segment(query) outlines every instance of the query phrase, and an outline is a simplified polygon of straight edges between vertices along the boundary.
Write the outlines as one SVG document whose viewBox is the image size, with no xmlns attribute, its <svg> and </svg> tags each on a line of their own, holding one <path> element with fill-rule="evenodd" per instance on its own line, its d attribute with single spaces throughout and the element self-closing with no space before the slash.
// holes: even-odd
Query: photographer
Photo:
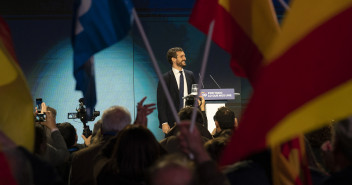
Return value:
<svg viewBox="0 0 352 185">
<path fill-rule="evenodd" d="M 238 124 L 237 119 L 234 112 L 230 109 L 227 107 L 220 107 L 214 116 L 214 120 L 216 127 L 213 131 L 213 134 L 214 138 L 221 136 L 227 137 L 231 136 L 233 131 L 238 127 Z"/>
<path fill-rule="evenodd" d="M 62 164 L 69 159 L 69 154 L 65 141 L 56 125 L 56 122 L 54 116 L 51 111 L 47 111 L 47 109 L 46 105 L 43 101 L 42 106 L 42 111 L 44 114 L 46 118 L 46 120 L 42 120 L 41 122 L 37 122 L 41 125 L 45 126 L 50 132 L 50 139 L 53 141 L 49 144 L 47 141 L 46 145 L 46 149 L 43 155 L 42 156 L 43 159 L 47 161 L 54 166 L 58 166 Z M 38 114 L 37 111 L 36 114 Z"/>
<path fill-rule="evenodd" d="M 205 109 L 205 98 L 204 100 L 203 96 L 199 96 L 197 99 L 197 97 L 193 95 L 190 95 L 184 98 L 186 99 L 185 103 L 185 107 L 192 107 L 194 106 L 194 102 L 196 98 L 198 102 L 198 107 L 202 114 L 203 118 L 202 126 L 203 125 L 207 130 L 208 126 L 208 123 L 206 114 Z"/>
</svg>

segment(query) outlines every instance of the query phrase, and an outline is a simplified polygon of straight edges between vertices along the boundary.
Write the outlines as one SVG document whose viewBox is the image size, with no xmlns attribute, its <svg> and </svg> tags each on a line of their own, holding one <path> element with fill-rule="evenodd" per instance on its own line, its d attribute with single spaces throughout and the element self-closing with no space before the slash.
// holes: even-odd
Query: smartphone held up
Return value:
<svg viewBox="0 0 352 185">
<path fill-rule="evenodd" d="M 37 111 L 35 115 L 35 122 L 45 122 L 46 120 L 46 116 L 45 112 L 42 112 L 42 102 L 43 104 L 42 98 L 37 98 L 36 101 L 36 111 Z"/>
</svg>

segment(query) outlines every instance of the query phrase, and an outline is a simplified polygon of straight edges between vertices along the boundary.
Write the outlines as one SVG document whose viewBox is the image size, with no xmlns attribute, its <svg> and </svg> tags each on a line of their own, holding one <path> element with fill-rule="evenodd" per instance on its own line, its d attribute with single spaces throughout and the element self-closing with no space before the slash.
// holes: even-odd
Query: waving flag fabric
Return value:
<svg viewBox="0 0 352 185">
<path fill-rule="evenodd" d="M 3 154 L 5 153 L 0 152 L 0 184 L 3 185 L 17 185 L 17 183 L 11 172 L 11 169 L 8 163 L 5 155 Z"/>
<path fill-rule="evenodd" d="M 352 104 L 350 100 L 352 93 L 352 56 L 350 52 L 352 45 L 352 25 L 350 21 L 352 17 L 352 0 L 340 0 L 336 1 L 324 0 L 294 0 L 291 5 L 291 10 L 285 17 L 282 27 L 282 33 L 275 40 L 268 53 L 266 66 L 262 71 L 254 89 L 253 96 L 242 118 L 243 118 L 238 130 L 225 150 L 221 163 L 229 164 L 239 160 L 251 153 L 261 150 L 270 145 L 275 145 L 296 135 L 319 127 L 327 123 L 332 119 L 339 119 L 352 114 Z"/>
<path fill-rule="evenodd" d="M 299 136 L 281 144 L 276 145 L 271 147 L 272 175 L 273 185 L 289 185 L 287 184 L 296 185 L 311 185 L 312 182 L 308 165 L 307 155 L 306 154 L 304 138 L 303 134 L 300 134 Z"/>
<path fill-rule="evenodd" d="M 266 54 L 273 40 L 279 34 L 279 26 L 271 0 L 198 0 L 194 8 L 189 22 L 192 24 L 203 32 L 207 34 L 210 22 L 215 21 L 213 36 L 212 40 L 231 55 L 231 67 L 235 74 L 246 77 L 254 84 L 259 71 L 262 66 L 262 61 L 266 58 Z"/>
<path fill-rule="evenodd" d="M 18 64 L 13 47 L 10 31 L 4 20 L 0 16 L 0 103 L 0 131 L 7 135 L 8 137 L 18 145 L 25 146 L 28 150 L 33 151 L 34 137 L 34 124 L 33 109 L 32 98 L 24 76 Z M 1 150 L 1 143 L 0 145 L 0 152 Z"/>
<path fill-rule="evenodd" d="M 72 41 L 74 53 L 74 74 L 76 81 L 76 90 L 82 90 L 88 110 L 92 110 L 96 104 L 96 95 L 94 71 L 94 62 L 93 55 L 98 52 L 123 39 L 128 33 L 130 29 L 132 21 L 131 15 L 133 7 L 132 3 L 128 0 L 80 0 L 75 4 L 74 13 L 74 21 L 72 37 Z"/>
</svg>

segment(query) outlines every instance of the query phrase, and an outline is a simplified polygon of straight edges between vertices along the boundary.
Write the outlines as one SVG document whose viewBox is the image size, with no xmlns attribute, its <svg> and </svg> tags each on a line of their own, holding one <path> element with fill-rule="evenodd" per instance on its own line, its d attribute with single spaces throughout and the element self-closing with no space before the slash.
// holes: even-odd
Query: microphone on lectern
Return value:
<svg viewBox="0 0 352 185">
<path fill-rule="evenodd" d="M 218 87 L 220 90 L 221 88 L 214 78 L 213 79 L 212 75 L 210 75 L 211 78 L 215 83 Z"/>
</svg>

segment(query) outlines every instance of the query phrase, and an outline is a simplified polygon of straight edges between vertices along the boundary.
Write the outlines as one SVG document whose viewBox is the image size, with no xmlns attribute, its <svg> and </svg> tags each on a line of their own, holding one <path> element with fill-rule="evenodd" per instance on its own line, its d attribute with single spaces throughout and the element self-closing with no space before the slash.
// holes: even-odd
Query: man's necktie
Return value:
<svg viewBox="0 0 352 185">
<path fill-rule="evenodd" d="M 181 109 L 183 108 L 184 102 L 182 98 L 183 98 L 184 94 L 184 79 L 182 71 L 180 71 L 180 79 L 179 83 L 180 81 L 179 85 L 180 84 L 179 88 L 179 92 L 180 108 Z"/>
</svg>

